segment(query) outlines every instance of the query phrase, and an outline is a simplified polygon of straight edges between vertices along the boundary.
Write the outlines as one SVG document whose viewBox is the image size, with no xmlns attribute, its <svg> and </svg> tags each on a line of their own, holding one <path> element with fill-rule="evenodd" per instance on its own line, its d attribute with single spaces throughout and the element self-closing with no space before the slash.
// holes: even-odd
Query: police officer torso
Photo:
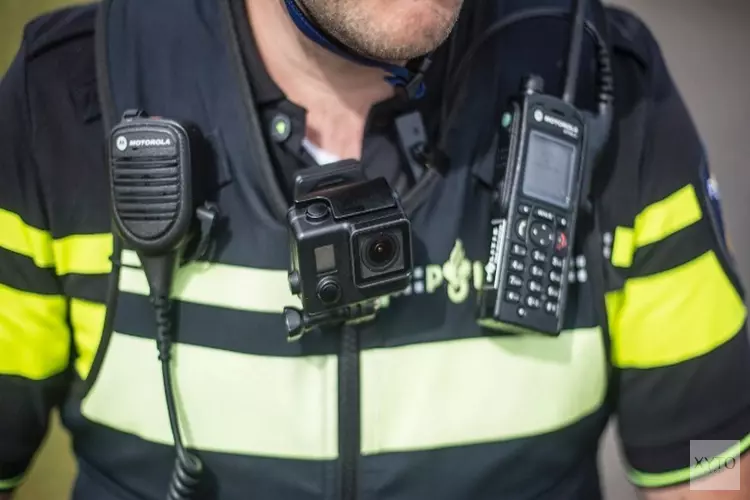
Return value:
<svg viewBox="0 0 750 500">
<path fill-rule="evenodd" d="M 187 444 L 201 455 L 221 498 L 369 499 L 597 498 L 596 448 L 609 413 L 607 345 L 590 282 L 592 255 L 577 247 L 570 264 L 571 296 L 565 314 L 565 329 L 559 337 L 491 335 L 476 325 L 476 293 L 483 280 L 492 194 L 483 179 L 493 160 L 492 133 L 501 106 L 527 72 L 541 73 L 554 89 L 561 54 L 548 50 L 547 43 L 513 29 L 478 58 L 446 145 L 452 165 L 410 216 L 414 233 L 414 272 L 410 287 L 388 300 L 375 321 L 351 328 L 346 335 L 311 334 L 294 343 L 287 342 L 281 310 L 297 302 L 288 289 L 288 236 L 285 222 L 270 205 L 268 191 L 282 190 L 284 175 L 269 177 L 246 139 L 253 125 L 243 85 L 249 85 L 240 49 L 245 34 L 235 39 L 228 24 L 239 15 L 222 4 L 160 1 L 150 4 L 148 17 L 129 2 L 111 2 L 107 26 L 108 75 L 114 116 L 135 107 L 155 115 L 195 120 L 216 150 L 218 202 L 224 218 L 211 262 L 189 263 L 178 272 L 173 291 L 179 301 L 174 368 L 177 399 Z M 175 461 L 154 339 L 153 313 L 143 272 L 135 254 L 127 249 L 115 257 L 116 302 L 86 383 L 67 407 L 63 418 L 74 434 L 80 467 L 76 498 L 161 498 Z M 300 126 L 287 102 L 260 109 L 260 121 L 278 170 L 279 155 L 293 156 Z M 362 161 L 371 174 L 399 176 L 381 165 L 384 157 L 401 158 L 394 140 Z M 438 96 L 451 63 L 443 51 L 427 79 L 428 91 Z M 441 124 L 436 99 L 416 105 L 431 133 Z M 540 29 L 563 40 L 566 23 L 540 21 Z M 466 37 L 476 18 L 466 14 L 455 36 Z M 582 102 L 591 98 L 593 81 L 581 85 Z M 584 225 L 576 241 L 586 242 L 591 228 Z M 178 25 L 166 28 L 153 20 L 172 18 Z M 518 36 L 528 43 L 502 44 Z"/>
</svg>

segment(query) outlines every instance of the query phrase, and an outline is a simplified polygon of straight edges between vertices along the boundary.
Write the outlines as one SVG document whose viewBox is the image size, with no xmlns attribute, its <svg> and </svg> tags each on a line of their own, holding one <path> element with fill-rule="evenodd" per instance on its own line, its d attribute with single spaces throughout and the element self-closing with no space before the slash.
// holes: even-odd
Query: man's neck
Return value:
<svg viewBox="0 0 750 500">
<path fill-rule="evenodd" d="M 245 0 L 255 41 L 268 73 L 289 99 L 307 110 L 307 127 L 306 134 L 309 140 L 321 148 L 342 158 L 359 158 L 361 154 L 362 139 L 368 114 L 372 105 L 393 95 L 394 89 L 384 80 L 385 74 L 382 69 L 361 66 L 338 56 L 320 47 L 300 33 L 289 16 L 281 0 Z"/>
</svg>

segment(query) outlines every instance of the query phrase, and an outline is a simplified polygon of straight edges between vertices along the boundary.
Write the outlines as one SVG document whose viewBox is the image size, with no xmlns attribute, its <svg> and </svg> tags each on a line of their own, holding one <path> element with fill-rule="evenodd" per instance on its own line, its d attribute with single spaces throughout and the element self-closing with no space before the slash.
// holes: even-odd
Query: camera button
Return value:
<svg viewBox="0 0 750 500">
<path fill-rule="evenodd" d="M 288 281 L 291 293 L 294 295 L 299 295 L 301 292 L 301 281 L 299 273 L 297 271 L 293 271 L 288 274 Z"/>
<path fill-rule="evenodd" d="M 321 280 L 317 288 L 317 294 L 319 299 L 326 305 L 332 305 L 338 302 L 341 296 L 341 288 L 338 282 L 330 278 L 328 279 Z"/>
<path fill-rule="evenodd" d="M 326 218 L 328 216 L 329 212 L 328 206 L 322 203 L 314 203 L 308 207 L 305 214 L 307 219 L 311 221 L 319 221 Z"/>
</svg>

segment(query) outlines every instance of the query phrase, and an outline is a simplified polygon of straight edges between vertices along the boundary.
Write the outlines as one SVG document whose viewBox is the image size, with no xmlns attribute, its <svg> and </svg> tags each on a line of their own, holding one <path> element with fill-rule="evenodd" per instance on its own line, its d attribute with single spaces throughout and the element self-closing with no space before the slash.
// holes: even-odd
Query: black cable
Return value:
<svg viewBox="0 0 750 500">
<path fill-rule="evenodd" d="M 481 34 L 469 48 L 453 76 L 446 86 L 446 91 L 444 95 L 443 106 L 448 105 L 449 99 L 456 100 L 459 87 L 477 54 L 487 41 L 506 30 L 510 26 L 530 19 L 541 18 L 569 19 L 570 13 L 569 9 L 551 8 L 536 8 L 513 13 L 494 23 Z M 583 27 L 594 39 L 597 46 L 597 76 L 599 109 L 600 113 L 609 113 L 613 98 L 614 79 L 612 73 L 608 47 L 605 41 L 594 25 L 589 20 L 584 20 Z M 441 115 L 449 116 L 448 121 L 452 119 L 454 109 L 450 113 L 441 112 Z M 443 147 L 446 136 L 440 138 L 439 145 Z M 448 126 L 444 126 L 444 131 L 450 130 Z M 577 0 L 582 4 L 582 0 Z M 578 45 L 581 46 L 580 39 Z"/>
<path fill-rule="evenodd" d="M 175 443 L 176 457 L 175 465 L 168 489 L 167 500 L 189 500 L 197 498 L 199 484 L 203 470 L 203 464 L 198 457 L 188 452 L 184 445 L 181 435 L 175 398 L 171 370 L 171 352 L 173 341 L 172 301 L 167 297 L 162 295 L 155 295 L 151 300 L 156 315 L 157 335 L 157 342 L 165 392 L 165 396 L 172 434 Z"/>
<path fill-rule="evenodd" d="M 574 0 L 574 8 L 571 14 L 571 33 L 567 53 L 567 63 L 565 67 L 565 78 L 562 99 L 565 103 L 573 104 L 576 96 L 577 85 L 581 58 L 582 44 L 586 5 L 586 0 Z"/>
</svg>

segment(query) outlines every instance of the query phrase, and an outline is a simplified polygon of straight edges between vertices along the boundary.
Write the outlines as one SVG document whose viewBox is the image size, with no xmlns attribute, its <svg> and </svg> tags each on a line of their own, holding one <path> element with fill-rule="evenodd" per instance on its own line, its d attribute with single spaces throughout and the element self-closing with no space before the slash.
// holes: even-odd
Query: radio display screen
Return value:
<svg viewBox="0 0 750 500">
<path fill-rule="evenodd" d="M 565 209 L 570 208 L 577 155 L 576 147 L 564 141 L 539 131 L 532 130 L 529 135 L 528 146 L 524 171 L 523 190 L 526 195 L 545 201 Z"/>
</svg>

